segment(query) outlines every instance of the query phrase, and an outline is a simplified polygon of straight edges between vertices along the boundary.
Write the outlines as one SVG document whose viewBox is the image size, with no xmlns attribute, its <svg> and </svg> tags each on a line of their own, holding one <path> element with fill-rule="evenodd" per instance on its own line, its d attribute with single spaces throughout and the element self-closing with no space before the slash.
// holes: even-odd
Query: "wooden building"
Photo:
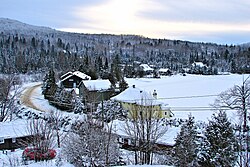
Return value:
<svg viewBox="0 0 250 167">
<path fill-rule="evenodd" d="M 80 83 L 84 80 L 90 80 L 91 78 L 91 77 L 79 71 L 74 71 L 76 72 L 69 72 L 61 76 L 61 86 L 62 84 L 64 88 L 78 88 Z"/>
<path fill-rule="evenodd" d="M 158 71 L 160 75 L 164 76 L 168 76 L 173 75 L 171 70 L 167 68 L 160 68 L 162 69 L 158 69 L 160 70 Z"/>
<path fill-rule="evenodd" d="M 23 148 L 27 146 L 32 140 L 33 136 L 27 131 L 27 123 L 23 120 L 16 120 L 18 121 L 6 122 L 1 122 L 0 125 L 0 150 L 11 150 L 19 148 Z"/>
<path fill-rule="evenodd" d="M 85 102 L 92 103 L 101 102 L 101 101 L 110 99 L 111 95 L 114 93 L 114 89 L 111 86 L 111 82 L 108 80 L 85 80 L 81 82 L 79 86 L 79 96 L 82 97 Z"/>
</svg>

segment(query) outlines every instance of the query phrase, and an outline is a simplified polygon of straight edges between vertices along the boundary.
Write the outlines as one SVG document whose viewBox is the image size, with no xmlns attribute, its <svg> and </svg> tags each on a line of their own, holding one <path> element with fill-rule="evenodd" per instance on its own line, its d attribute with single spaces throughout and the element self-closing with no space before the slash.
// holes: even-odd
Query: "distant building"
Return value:
<svg viewBox="0 0 250 167">
<path fill-rule="evenodd" d="M 140 68 L 144 73 L 145 75 L 149 75 L 153 73 L 154 69 L 149 66 L 150 65 L 144 64 L 142 64 L 141 63 Z"/>
<path fill-rule="evenodd" d="M 200 62 L 195 62 L 191 65 L 194 67 L 199 67 L 200 68 L 207 67 L 204 63 Z"/>
<path fill-rule="evenodd" d="M 121 104 L 124 109 L 129 111 L 128 117 L 133 119 L 137 119 L 139 117 L 148 118 L 146 117 L 161 118 L 168 118 L 172 116 L 173 115 L 170 109 L 168 108 L 163 109 L 163 103 L 158 100 L 155 98 L 150 94 L 138 88 L 136 88 L 133 84 L 133 87 L 130 87 L 116 96 L 111 98 L 111 100 L 117 101 L 121 103 Z M 153 96 L 157 97 L 157 93 L 155 91 Z"/>
<path fill-rule="evenodd" d="M 172 75 L 172 71 L 170 69 L 166 68 L 160 68 L 162 69 L 158 69 L 160 70 L 158 71 L 160 75 L 166 76 L 171 75 Z"/>
</svg>

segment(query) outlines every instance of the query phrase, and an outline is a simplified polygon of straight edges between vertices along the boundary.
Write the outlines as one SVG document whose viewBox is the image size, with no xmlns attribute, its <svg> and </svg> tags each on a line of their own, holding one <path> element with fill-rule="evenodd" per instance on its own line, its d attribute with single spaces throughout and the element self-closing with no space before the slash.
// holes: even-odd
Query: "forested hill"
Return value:
<svg viewBox="0 0 250 167">
<path fill-rule="evenodd" d="M 152 39 L 135 35 L 121 35 L 99 34 L 89 34 L 71 33 L 59 31 L 46 27 L 33 26 L 10 19 L 0 18 L 0 73 L 24 73 L 34 71 L 46 70 L 51 67 L 59 71 L 79 70 L 100 77 L 107 73 L 111 73 L 119 68 L 123 68 L 123 72 L 125 76 L 132 72 L 136 73 L 135 62 L 146 63 L 153 66 L 157 69 L 162 68 L 168 68 L 179 73 L 185 69 L 192 69 L 194 62 L 202 62 L 206 67 L 204 74 L 214 74 L 218 72 L 225 72 L 250 73 L 250 68 L 247 62 L 250 62 L 250 49 L 249 45 L 220 45 L 212 43 L 193 42 L 176 40 L 158 39 Z M 130 70 L 126 70 L 125 67 L 130 67 Z"/>
</svg>

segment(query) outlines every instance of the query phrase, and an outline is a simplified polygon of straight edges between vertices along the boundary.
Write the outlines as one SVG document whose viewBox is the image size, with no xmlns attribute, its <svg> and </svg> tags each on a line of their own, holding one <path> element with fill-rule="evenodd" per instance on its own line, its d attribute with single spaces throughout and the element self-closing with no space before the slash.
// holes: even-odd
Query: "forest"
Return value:
<svg viewBox="0 0 250 167">
<path fill-rule="evenodd" d="M 152 39 L 141 36 L 133 35 L 88 34 L 72 33 L 57 31 L 49 28 L 32 26 L 8 19 L 1 21 L 0 27 L 2 27 L 0 34 L 0 73 L 29 73 L 42 71 L 46 71 L 51 67 L 60 72 L 65 72 L 73 70 L 79 70 L 88 74 L 93 78 L 106 78 L 110 74 L 118 73 L 126 77 L 136 77 L 140 75 L 136 67 L 136 63 L 146 63 L 155 69 L 164 68 L 168 68 L 175 72 L 182 72 L 189 68 L 189 73 L 200 74 L 217 74 L 220 72 L 245 73 L 250 73 L 250 68 L 248 64 L 250 61 L 250 47 L 248 44 L 236 45 L 223 45 L 212 43 L 194 42 L 177 40 L 159 39 Z M 206 67 L 197 70 L 192 67 L 193 62 L 202 62 Z"/>
</svg>

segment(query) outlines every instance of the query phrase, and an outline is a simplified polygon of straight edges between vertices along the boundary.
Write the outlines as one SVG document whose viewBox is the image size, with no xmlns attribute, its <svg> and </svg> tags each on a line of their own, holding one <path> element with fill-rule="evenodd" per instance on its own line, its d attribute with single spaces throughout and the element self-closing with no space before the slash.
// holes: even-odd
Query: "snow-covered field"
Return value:
<svg viewBox="0 0 250 167">
<path fill-rule="evenodd" d="M 126 80 L 130 86 L 134 85 L 139 88 L 152 93 L 155 89 L 158 95 L 158 99 L 160 99 L 170 107 L 174 114 L 176 118 L 187 118 L 188 114 L 190 113 L 195 117 L 196 121 L 206 121 L 210 118 L 214 111 L 209 109 L 212 109 L 211 104 L 213 104 L 218 94 L 231 88 L 235 85 L 241 85 L 243 80 L 243 75 L 230 74 L 232 75 L 218 75 L 214 76 L 192 75 L 183 76 L 179 75 L 175 75 L 168 77 L 163 77 L 160 79 L 146 78 L 136 79 L 132 79 L 128 78 Z M 233 119 L 235 118 L 235 113 L 228 111 L 228 116 Z"/>
<path fill-rule="evenodd" d="M 139 88 L 146 91 L 153 93 L 154 89 L 157 91 L 158 97 L 161 101 L 168 104 L 174 114 L 174 118 L 187 118 L 188 114 L 190 113 L 195 117 L 196 121 L 206 121 L 211 118 L 211 116 L 214 112 L 211 108 L 210 104 L 213 104 L 215 99 L 218 94 L 236 85 L 240 85 L 243 80 L 243 76 L 231 74 L 231 75 L 204 76 L 200 75 L 188 75 L 186 76 L 176 75 L 169 77 L 162 77 L 161 79 L 145 78 L 135 79 L 127 78 L 126 80 L 130 86 L 134 85 Z M 34 92 L 32 102 L 36 103 L 37 107 L 41 108 L 45 111 L 53 109 L 46 100 L 44 100 L 41 94 L 41 89 L 37 88 Z M 9 160 L 12 157 L 20 160 L 22 150 L 17 150 L 14 152 L 8 152 L 8 155 L 4 155 L 1 151 L 0 154 L 0 166 L 8 166 Z M 38 163 L 33 163 L 27 166 L 56 166 L 55 160 L 51 161 Z M 175 136 L 178 129 L 173 128 L 168 131 L 168 137 L 172 142 Z M 236 113 L 231 111 L 227 111 L 229 117 L 234 124 L 237 118 Z M 35 84 L 30 84 L 30 86 L 37 84 L 38 83 L 33 83 Z M 66 163 L 65 166 L 72 166 Z M 68 114 L 65 115 L 71 116 L 72 113 Z M 30 87 L 26 83 L 26 87 Z"/>
</svg>

